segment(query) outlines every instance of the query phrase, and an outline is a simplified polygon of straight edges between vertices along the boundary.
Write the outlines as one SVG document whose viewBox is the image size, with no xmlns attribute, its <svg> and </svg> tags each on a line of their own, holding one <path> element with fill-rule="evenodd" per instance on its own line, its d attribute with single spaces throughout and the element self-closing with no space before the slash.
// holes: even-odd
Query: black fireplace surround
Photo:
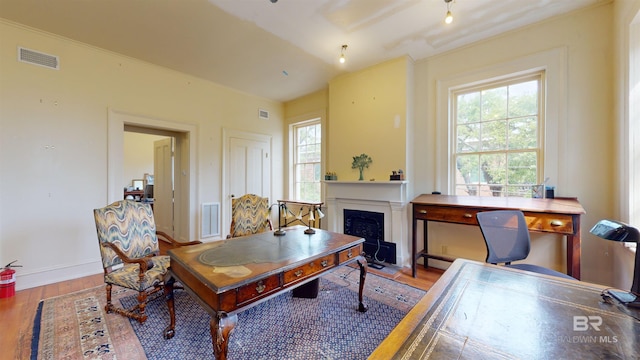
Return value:
<svg viewBox="0 0 640 360">
<path fill-rule="evenodd" d="M 375 261 L 396 264 L 396 244 L 384 241 L 384 213 L 356 210 L 344 209 L 344 233 L 350 235 L 358 236 L 365 239 L 364 246 L 364 251 L 367 257 Z"/>
</svg>

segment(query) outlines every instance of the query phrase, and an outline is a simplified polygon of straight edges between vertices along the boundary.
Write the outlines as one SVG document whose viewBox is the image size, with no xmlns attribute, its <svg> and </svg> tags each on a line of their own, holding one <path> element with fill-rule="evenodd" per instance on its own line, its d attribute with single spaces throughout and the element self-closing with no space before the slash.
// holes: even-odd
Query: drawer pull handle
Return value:
<svg viewBox="0 0 640 360">
<path fill-rule="evenodd" d="M 473 216 L 473 214 L 465 213 L 463 216 L 466 218 L 472 218 Z"/>
<path fill-rule="evenodd" d="M 266 288 L 262 280 L 257 283 L 257 285 L 256 290 L 258 294 L 262 293 Z"/>
<path fill-rule="evenodd" d="M 562 226 L 564 225 L 562 221 L 560 220 L 553 220 L 550 222 L 551 226 Z"/>
<path fill-rule="evenodd" d="M 349 259 L 353 257 L 352 250 L 353 249 L 349 249 L 348 254 L 347 252 L 347 256 Z"/>
<path fill-rule="evenodd" d="M 298 271 L 294 272 L 294 275 L 297 277 L 299 277 L 303 275 L 303 270 L 296 270 Z"/>
<path fill-rule="evenodd" d="M 324 267 L 322 268 L 327 267 L 328 263 L 328 261 L 327 260 L 323 260 L 322 262 L 321 260 L 321 266 Z"/>
<path fill-rule="evenodd" d="M 421 214 L 425 214 L 428 212 L 425 210 L 420 210 L 419 213 Z"/>
</svg>

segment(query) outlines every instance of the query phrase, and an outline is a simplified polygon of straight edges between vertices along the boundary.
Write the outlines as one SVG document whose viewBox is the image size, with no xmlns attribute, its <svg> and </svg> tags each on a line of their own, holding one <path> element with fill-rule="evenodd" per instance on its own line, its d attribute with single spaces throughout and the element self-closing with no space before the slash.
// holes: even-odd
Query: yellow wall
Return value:
<svg viewBox="0 0 640 360">
<path fill-rule="evenodd" d="M 341 76 L 331 81 L 329 87 L 329 101 L 330 105 L 328 130 L 329 148 L 327 156 L 327 171 L 336 172 L 340 181 L 358 181 L 359 171 L 351 168 L 353 157 L 365 153 L 371 157 L 373 161 L 369 168 L 364 170 L 364 180 L 388 181 L 392 170 L 406 170 L 407 118 L 410 90 L 407 76 L 412 63 L 409 58 L 404 57 L 373 66 L 362 71 Z"/>
<path fill-rule="evenodd" d="M 545 145 L 557 148 L 557 156 L 547 161 L 558 163 L 554 170 L 557 175 L 552 181 L 556 187 L 556 196 L 577 196 L 587 213 L 582 219 L 582 279 L 605 284 L 610 283 L 612 264 L 607 242 L 588 234 L 588 230 L 600 219 L 613 213 L 615 178 L 612 174 L 615 155 L 613 116 L 613 29 L 612 4 L 603 4 L 514 31 L 416 63 L 416 126 L 413 133 L 423 141 L 415 141 L 413 154 L 417 154 L 412 169 L 415 173 L 415 194 L 441 190 L 446 191 L 446 181 L 442 180 L 443 173 L 438 166 L 438 161 L 447 161 L 446 156 L 436 158 L 439 130 L 447 127 L 446 111 L 438 100 L 438 84 L 489 69 L 500 69 L 503 65 L 555 50 L 564 55 L 557 57 L 562 74 L 565 91 L 548 100 L 559 102 L 556 113 L 548 114 L 547 125 L 554 125 L 559 131 L 546 133 L 553 140 Z M 442 252 L 442 246 L 447 246 L 448 255 L 466 257 L 483 261 L 486 253 L 480 231 L 476 228 L 452 225 L 438 224 L 430 228 L 434 252 Z M 528 261 L 563 271 L 566 267 L 564 242 L 559 236 L 533 234 L 532 249 Z"/>
</svg>

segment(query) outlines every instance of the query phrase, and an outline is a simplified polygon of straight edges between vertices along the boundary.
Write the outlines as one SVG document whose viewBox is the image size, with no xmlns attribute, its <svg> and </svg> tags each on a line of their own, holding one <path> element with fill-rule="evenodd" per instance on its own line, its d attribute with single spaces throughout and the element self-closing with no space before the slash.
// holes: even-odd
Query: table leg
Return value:
<svg viewBox="0 0 640 360">
<path fill-rule="evenodd" d="M 428 247 L 428 222 L 425 218 L 425 220 L 423 220 L 423 253 L 425 254 L 429 254 Z M 423 261 L 424 268 L 426 269 L 429 267 L 428 262 L 429 257 L 428 256 L 424 256 Z"/>
<path fill-rule="evenodd" d="M 228 316 L 225 312 L 220 312 L 211 318 L 210 323 L 210 328 L 215 360 L 226 360 L 228 352 L 228 342 L 230 334 L 234 329 L 237 323 L 237 315 Z"/>
<path fill-rule="evenodd" d="M 175 278 L 169 276 L 164 283 L 164 292 L 168 307 L 170 316 L 170 325 L 165 329 L 164 334 L 164 338 L 169 339 L 173 338 L 175 334 L 175 316 L 174 293 L 173 294 Z"/>
<path fill-rule="evenodd" d="M 573 216 L 574 228 L 574 235 L 568 235 L 566 239 L 567 253 L 567 274 L 579 280 L 580 280 L 581 276 L 581 266 L 580 262 L 581 258 L 581 237 L 580 216 Z"/>
<path fill-rule="evenodd" d="M 412 260 L 411 258 L 412 264 L 411 262 L 412 270 L 412 277 L 416 278 L 416 269 L 417 263 L 416 265 L 417 259 L 416 260 L 417 254 L 417 236 L 416 232 L 417 228 L 417 220 L 414 213 L 413 217 L 412 226 Z"/>
<path fill-rule="evenodd" d="M 357 261 L 360 268 L 360 273 L 359 296 L 359 303 L 358 312 L 365 312 L 368 310 L 368 306 L 364 304 L 363 299 L 363 294 L 364 286 L 366 278 L 367 270 L 367 261 L 363 255 Z"/>
</svg>

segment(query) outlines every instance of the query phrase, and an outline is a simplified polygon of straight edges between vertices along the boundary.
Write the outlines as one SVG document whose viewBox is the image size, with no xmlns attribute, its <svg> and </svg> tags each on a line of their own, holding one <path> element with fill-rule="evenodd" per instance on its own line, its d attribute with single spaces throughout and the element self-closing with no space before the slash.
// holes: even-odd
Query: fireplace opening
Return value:
<svg viewBox="0 0 640 360">
<path fill-rule="evenodd" d="M 384 241 L 384 213 L 356 210 L 344 209 L 344 233 L 350 235 L 358 236 L 365 239 L 364 246 L 364 251 L 370 266 L 380 268 L 384 266 L 380 262 L 396 264 L 396 244 Z"/>
</svg>

